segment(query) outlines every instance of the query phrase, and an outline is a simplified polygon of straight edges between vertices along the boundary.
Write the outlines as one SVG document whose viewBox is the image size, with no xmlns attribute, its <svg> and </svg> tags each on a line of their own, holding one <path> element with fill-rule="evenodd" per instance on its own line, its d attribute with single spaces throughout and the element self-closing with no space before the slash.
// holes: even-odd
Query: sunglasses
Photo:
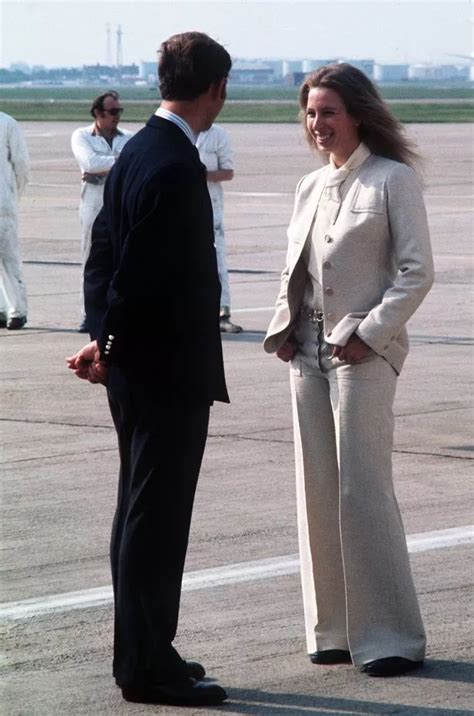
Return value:
<svg viewBox="0 0 474 716">
<path fill-rule="evenodd" d="M 110 114 L 112 116 L 120 116 L 123 112 L 123 108 L 121 107 L 119 108 L 105 109 L 103 110 L 104 114 L 106 112 Z"/>
</svg>

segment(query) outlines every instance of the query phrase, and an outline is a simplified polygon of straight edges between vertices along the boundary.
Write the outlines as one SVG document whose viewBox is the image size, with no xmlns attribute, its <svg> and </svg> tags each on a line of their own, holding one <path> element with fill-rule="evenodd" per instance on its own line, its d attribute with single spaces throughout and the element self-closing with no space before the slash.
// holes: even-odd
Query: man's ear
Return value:
<svg viewBox="0 0 474 716">
<path fill-rule="evenodd" d="M 222 78 L 224 79 L 211 83 L 210 88 L 210 94 L 213 100 L 217 100 L 217 99 L 221 100 L 226 98 L 226 92 L 227 78 Z"/>
<path fill-rule="evenodd" d="M 227 90 L 227 78 L 223 78 L 219 83 L 219 97 L 221 100 L 225 100 L 227 95 L 226 88 Z"/>
</svg>

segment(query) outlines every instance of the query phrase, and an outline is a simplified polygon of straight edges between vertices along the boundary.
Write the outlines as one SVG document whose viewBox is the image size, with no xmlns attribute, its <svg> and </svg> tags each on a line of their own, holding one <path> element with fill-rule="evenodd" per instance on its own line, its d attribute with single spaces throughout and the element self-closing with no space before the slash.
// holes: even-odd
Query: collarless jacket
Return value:
<svg viewBox="0 0 474 716">
<path fill-rule="evenodd" d="M 324 238 L 324 254 L 321 258 L 322 272 L 322 287 L 325 338 L 328 343 L 344 346 L 354 331 L 372 349 L 387 360 L 399 374 L 408 351 L 408 340 L 405 324 L 420 304 L 432 285 L 434 273 L 427 219 L 420 183 L 414 171 L 404 164 L 371 154 L 359 168 L 335 219 Z M 302 178 L 297 187 L 294 210 L 288 230 L 288 251 L 275 311 L 264 341 L 264 348 L 268 353 L 276 352 L 290 337 L 301 307 L 306 281 L 306 266 L 302 256 L 304 246 L 310 238 L 313 221 L 330 167 L 326 166 Z"/>
</svg>

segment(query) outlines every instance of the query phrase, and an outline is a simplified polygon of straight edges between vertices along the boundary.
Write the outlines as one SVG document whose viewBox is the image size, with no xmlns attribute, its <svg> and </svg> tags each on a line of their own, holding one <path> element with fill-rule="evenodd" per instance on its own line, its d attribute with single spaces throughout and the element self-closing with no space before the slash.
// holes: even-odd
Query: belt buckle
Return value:
<svg viewBox="0 0 474 716">
<path fill-rule="evenodd" d="M 321 323 L 323 320 L 323 313 L 324 312 L 313 309 L 309 311 L 309 317 L 311 322 L 314 323 Z"/>
</svg>

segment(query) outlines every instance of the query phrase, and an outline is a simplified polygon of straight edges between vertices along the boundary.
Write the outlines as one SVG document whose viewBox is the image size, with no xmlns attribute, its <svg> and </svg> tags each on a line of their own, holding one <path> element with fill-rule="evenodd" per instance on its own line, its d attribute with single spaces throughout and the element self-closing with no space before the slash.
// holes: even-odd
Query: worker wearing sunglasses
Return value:
<svg viewBox="0 0 474 716">
<path fill-rule="evenodd" d="M 72 150 L 82 172 L 82 184 L 80 205 L 79 209 L 81 228 L 81 250 L 83 271 L 90 251 L 92 226 L 103 204 L 103 191 L 106 177 L 132 133 L 118 127 L 123 110 L 118 92 L 110 90 L 94 99 L 90 111 L 94 119 L 93 125 L 75 130 L 71 140 Z M 85 315 L 82 285 L 84 280 L 81 277 L 81 303 L 82 319 L 78 332 L 88 332 L 87 320 Z"/>
</svg>

